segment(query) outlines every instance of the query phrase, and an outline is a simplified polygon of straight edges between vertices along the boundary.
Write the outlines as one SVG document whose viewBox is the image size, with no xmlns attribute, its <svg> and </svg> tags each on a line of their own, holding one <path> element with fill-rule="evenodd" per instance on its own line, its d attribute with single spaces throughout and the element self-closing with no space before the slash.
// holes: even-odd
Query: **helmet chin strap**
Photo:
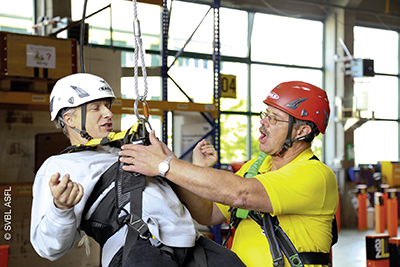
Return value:
<svg viewBox="0 0 400 267">
<path fill-rule="evenodd" d="M 286 140 L 283 145 L 274 155 L 274 156 L 283 157 L 284 152 L 289 148 L 291 147 L 294 141 L 295 140 L 291 140 L 292 131 L 293 125 L 293 116 L 289 115 L 288 128 L 288 130 Z"/>
<path fill-rule="evenodd" d="M 296 139 L 291 140 L 291 138 L 293 127 L 293 123 L 294 119 L 293 116 L 289 115 L 288 127 L 288 131 L 287 135 L 286 140 L 280 150 L 277 151 L 273 156 L 283 157 L 284 152 L 293 145 L 293 143 L 303 140 L 314 135 L 317 130 L 318 129 L 314 129 L 309 133 Z"/>
<path fill-rule="evenodd" d="M 80 130 L 74 127 L 72 129 L 79 133 L 81 137 L 86 139 L 89 140 L 93 139 L 88 133 L 86 130 L 85 123 L 86 125 L 86 104 L 82 104 L 84 105 L 81 105 L 81 129 L 83 130 Z"/>
</svg>

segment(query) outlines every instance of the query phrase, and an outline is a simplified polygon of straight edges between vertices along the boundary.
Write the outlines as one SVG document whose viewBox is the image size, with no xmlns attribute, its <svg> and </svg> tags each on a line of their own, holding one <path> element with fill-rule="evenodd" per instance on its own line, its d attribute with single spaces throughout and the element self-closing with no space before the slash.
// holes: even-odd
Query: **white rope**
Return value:
<svg viewBox="0 0 400 267">
<path fill-rule="evenodd" d="M 81 247 L 83 244 L 85 247 L 85 251 L 87 256 L 91 255 L 90 254 L 90 250 L 89 239 L 86 233 L 83 232 L 82 231 L 83 235 L 80 240 L 78 244 L 78 247 Z"/>
<path fill-rule="evenodd" d="M 148 92 L 147 73 L 145 64 L 143 48 L 141 36 L 140 25 L 137 12 L 137 1 L 133 0 L 134 16 L 133 27 L 135 38 L 134 62 L 134 79 L 135 77 L 134 85 L 136 97 L 137 100 L 144 102 L 146 99 Z M 143 78 L 144 84 L 144 91 L 142 96 L 140 96 L 138 86 L 138 66 L 139 56 L 140 54 L 140 58 Z"/>
</svg>

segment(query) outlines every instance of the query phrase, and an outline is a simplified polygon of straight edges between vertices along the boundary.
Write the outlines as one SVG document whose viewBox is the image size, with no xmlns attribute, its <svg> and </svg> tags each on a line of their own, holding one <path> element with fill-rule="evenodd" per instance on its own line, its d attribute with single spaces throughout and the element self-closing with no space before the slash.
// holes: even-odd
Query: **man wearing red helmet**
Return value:
<svg viewBox="0 0 400 267">
<path fill-rule="evenodd" d="M 162 171 L 166 178 L 180 186 L 178 190 L 180 199 L 186 203 L 193 217 L 201 224 L 214 225 L 231 218 L 231 223 L 236 229 L 232 249 L 247 266 L 328 266 L 330 248 L 333 242 L 333 221 L 338 202 L 337 183 L 334 173 L 314 155 L 311 149 L 311 142 L 320 132 L 325 133 L 330 113 L 329 102 L 325 91 L 311 84 L 298 81 L 292 81 L 279 84 L 272 90 L 264 101 L 268 108 L 260 114 L 261 120 L 259 146 L 262 152 L 260 156 L 247 162 L 236 174 L 216 169 L 199 167 L 183 161 L 173 158 L 164 170 L 164 159 L 168 155 L 162 150 L 162 145 L 151 132 L 150 140 L 153 145 L 145 147 L 125 145 L 120 155 L 126 156 L 120 160 L 131 165 L 124 166 L 125 170 L 140 172 L 150 176 L 158 175 Z"/>
</svg>

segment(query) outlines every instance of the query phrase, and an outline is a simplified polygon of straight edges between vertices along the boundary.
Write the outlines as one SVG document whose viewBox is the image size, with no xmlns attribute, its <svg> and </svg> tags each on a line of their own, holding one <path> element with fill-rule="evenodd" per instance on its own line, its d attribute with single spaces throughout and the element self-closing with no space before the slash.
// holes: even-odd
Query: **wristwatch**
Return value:
<svg viewBox="0 0 400 267">
<path fill-rule="evenodd" d="M 159 164 L 158 169 L 159 167 L 159 172 L 160 176 L 165 177 L 165 176 L 168 171 L 170 167 L 170 162 L 172 158 L 171 156 L 168 156 L 164 161 Z"/>
</svg>

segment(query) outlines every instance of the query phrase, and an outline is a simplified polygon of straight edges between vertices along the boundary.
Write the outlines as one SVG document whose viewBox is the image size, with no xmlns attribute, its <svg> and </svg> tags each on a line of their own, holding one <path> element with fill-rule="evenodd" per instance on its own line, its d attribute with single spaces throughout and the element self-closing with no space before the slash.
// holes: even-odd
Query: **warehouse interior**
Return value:
<svg viewBox="0 0 400 267">
<path fill-rule="evenodd" d="M 100 266 L 100 247 L 91 239 L 89 243 L 91 252 L 88 257 L 84 246 L 75 246 L 69 254 L 54 262 L 39 257 L 33 249 L 29 241 L 32 186 L 36 172 L 45 159 L 69 145 L 69 141 L 50 120 L 49 97 L 52 88 L 58 79 L 70 74 L 84 71 L 103 77 L 114 90 L 118 99 L 112 106 L 114 131 L 123 131 L 130 127 L 146 111 L 134 100 L 143 95 L 149 108 L 151 126 L 159 137 L 182 159 L 190 160 L 190 152 L 199 139 L 205 138 L 213 143 L 219 154 L 219 160 L 215 167 L 230 170 L 258 155 L 259 115 L 264 107 L 259 95 L 264 95 L 282 81 L 305 80 L 323 88 L 329 96 L 331 113 L 326 134 L 314 141 L 313 148 L 320 159 L 332 169 L 336 175 L 340 197 L 339 230 L 339 243 L 332 248 L 333 266 L 366 266 L 366 236 L 375 234 L 374 194 L 382 184 L 388 184 L 395 197 L 400 197 L 400 178 L 397 173 L 400 167 L 400 104 L 400 1 L 388 0 L 182 0 L 138 0 L 137 18 L 134 13 L 133 1 L 119 0 L 86 1 L 82 0 L 18 0 L 10 1 L 0 0 L 2 5 L 0 12 L 0 139 L 0 187 L 4 195 L 2 236 L 10 233 L 9 239 L 1 238 L 0 245 L 9 245 L 7 266 Z M 361 191 L 370 199 L 366 208 L 367 226 L 360 230 L 357 198 Z M 135 19 L 139 19 L 144 55 L 137 60 L 134 55 L 135 39 L 134 33 Z M 203 231 L 218 241 L 224 236 L 224 226 L 210 228 L 198 226 Z M 40 49 L 42 66 L 27 57 L 29 48 L 31 56 Z M 144 69 L 147 74 L 148 96 L 144 90 Z M 134 66 L 139 68 L 138 78 L 135 78 Z"/>
</svg>

